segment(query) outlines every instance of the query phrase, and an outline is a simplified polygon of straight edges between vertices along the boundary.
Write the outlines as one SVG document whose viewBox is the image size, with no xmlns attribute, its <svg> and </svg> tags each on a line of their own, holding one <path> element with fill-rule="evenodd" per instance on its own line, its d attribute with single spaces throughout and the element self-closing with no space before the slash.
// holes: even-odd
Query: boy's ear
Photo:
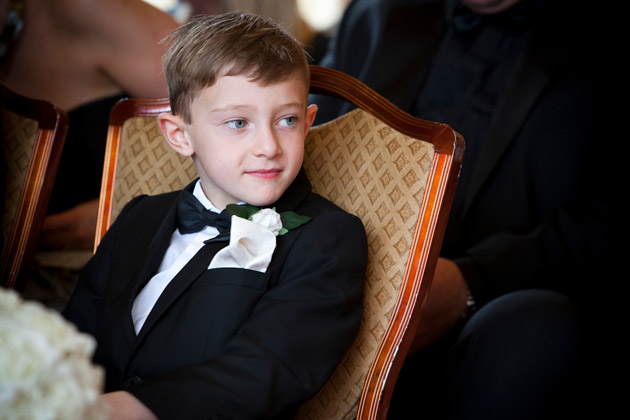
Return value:
<svg viewBox="0 0 630 420">
<path fill-rule="evenodd" d="M 305 115 L 305 132 L 308 132 L 313 123 L 318 109 L 317 105 L 313 104 L 312 104 L 307 107 Z"/>
<path fill-rule="evenodd" d="M 180 116 L 174 115 L 171 113 L 163 113 L 158 116 L 158 123 L 161 131 L 169 144 L 175 151 L 184 156 L 192 156 L 194 149 L 189 140 L 186 130 L 186 125 Z"/>
</svg>

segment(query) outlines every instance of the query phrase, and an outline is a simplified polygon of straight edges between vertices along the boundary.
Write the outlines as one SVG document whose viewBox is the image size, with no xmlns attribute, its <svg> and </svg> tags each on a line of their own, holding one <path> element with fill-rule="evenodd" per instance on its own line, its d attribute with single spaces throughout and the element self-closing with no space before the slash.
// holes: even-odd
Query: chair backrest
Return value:
<svg viewBox="0 0 630 420">
<path fill-rule="evenodd" d="M 2 143 L 2 162 L 4 178 L 2 186 L 4 190 L 0 195 L 4 202 L 2 217 L 2 252 L 0 270 L 1 284 L 6 287 L 14 287 L 23 267 L 27 266 L 32 260 L 43 221 L 45 216 L 68 127 L 68 119 L 66 113 L 49 102 L 27 98 L 13 92 L 0 84 Z"/>
<path fill-rule="evenodd" d="M 367 233 L 369 258 L 365 288 L 363 320 L 356 341 L 325 386 L 315 397 L 300 408 L 298 419 L 385 419 L 395 381 L 419 324 L 421 306 L 428 290 L 438 256 L 463 155 L 463 138 L 448 126 L 418 119 L 398 109 L 375 92 L 355 79 L 335 70 L 312 66 L 311 92 L 336 96 L 353 103 L 357 109 L 331 122 L 312 128 L 306 141 L 304 167 L 315 191 L 362 219 Z M 140 193 L 159 193 L 181 188 L 197 176 L 190 159 L 182 159 L 166 144 L 157 127 L 156 115 L 169 109 L 167 100 L 130 99 L 119 103 L 113 111 L 110 125 L 96 244 L 125 203 Z"/>
<path fill-rule="evenodd" d="M 127 98 L 120 101 L 113 107 L 110 117 L 100 197 L 95 242 L 95 250 L 103 236 L 124 205 L 134 197 L 143 194 L 156 194 L 181 189 L 196 177 L 196 170 L 190 158 L 185 158 L 176 153 L 166 142 L 157 124 L 157 116 L 161 113 L 170 111 L 169 98 L 157 99 L 149 99 Z"/>
</svg>

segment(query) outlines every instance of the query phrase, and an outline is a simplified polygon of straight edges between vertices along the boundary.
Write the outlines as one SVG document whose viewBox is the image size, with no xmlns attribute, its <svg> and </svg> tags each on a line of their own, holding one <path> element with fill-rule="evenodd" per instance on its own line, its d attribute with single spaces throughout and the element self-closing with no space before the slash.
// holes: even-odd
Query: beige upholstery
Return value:
<svg viewBox="0 0 630 420">
<path fill-rule="evenodd" d="M 21 192 L 26 179 L 27 172 L 34 148 L 38 126 L 37 121 L 21 116 L 2 108 L 2 121 L 3 135 L 2 150 L 6 168 L 6 186 L 2 219 L 3 244 L 7 244 L 15 220 Z"/>
<path fill-rule="evenodd" d="M 183 157 L 174 151 L 167 143 L 158 127 L 157 118 L 151 118 L 135 117 L 124 122 L 121 146 L 119 151 L 115 177 L 114 194 L 112 206 L 112 220 L 133 197 L 142 194 L 153 195 L 180 189 L 197 177 L 196 171 L 191 158 Z"/>
<path fill-rule="evenodd" d="M 353 419 L 356 415 L 364 381 L 396 303 L 409 254 L 434 151 L 432 144 L 416 140 L 399 133 L 364 111 L 356 110 L 336 120 L 314 128 L 309 136 L 306 146 L 305 169 L 313 185 L 313 190 L 334 202 L 345 210 L 360 217 L 364 224 L 368 239 L 368 264 L 364 303 L 365 310 L 359 335 L 351 350 L 328 383 L 314 399 L 301 408 L 299 419 Z"/>
</svg>

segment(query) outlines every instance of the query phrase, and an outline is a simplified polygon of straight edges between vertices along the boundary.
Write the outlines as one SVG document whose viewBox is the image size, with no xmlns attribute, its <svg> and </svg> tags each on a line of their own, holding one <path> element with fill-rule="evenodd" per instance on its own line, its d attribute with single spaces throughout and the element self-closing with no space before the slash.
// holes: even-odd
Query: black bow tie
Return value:
<svg viewBox="0 0 630 420">
<path fill-rule="evenodd" d="M 206 226 L 211 226 L 217 228 L 221 236 L 229 233 L 231 225 L 231 216 L 225 209 L 220 213 L 216 213 L 206 209 L 193 194 L 187 191 L 182 191 L 178 197 L 177 210 L 178 227 L 182 234 L 192 233 L 201 231 Z"/>
</svg>

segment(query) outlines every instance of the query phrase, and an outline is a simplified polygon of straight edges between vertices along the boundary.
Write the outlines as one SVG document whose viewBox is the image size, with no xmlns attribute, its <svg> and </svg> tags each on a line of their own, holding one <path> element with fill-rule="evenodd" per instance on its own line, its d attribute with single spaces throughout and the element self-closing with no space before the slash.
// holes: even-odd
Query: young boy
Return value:
<svg viewBox="0 0 630 420">
<path fill-rule="evenodd" d="M 362 307 L 362 287 L 366 262 L 366 239 L 361 221 L 310 191 L 310 184 L 301 169 L 305 137 L 315 117 L 316 106 L 307 106 L 309 71 L 305 53 L 296 41 L 266 19 L 244 14 L 197 17 L 176 31 L 165 62 L 172 113 L 159 116 L 160 127 L 170 145 L 180 154 L 192 157 L 200 178 L 182 191 L 132 200 L 122 211 L 88 264 L 64 314 L 82 330 L 95 336 L 99 345 L 94 360 L 106 368 L 106 398 L 115 418 L 234 418 L 239 419 L 292 418 L 300 404 L 311 398 L 326 381 L 353 340 L 360 322 Z M 246 216 L 255 211 L 251 206 L 267 208 L 247 219 L 238 216 L 224 217 L 227 211 Z M 222 211 L 219 222 L 196 223 Z M 278 213 L 293 215 L 297 224 L 284 218 L 281 230 Z"/>
</svg>

